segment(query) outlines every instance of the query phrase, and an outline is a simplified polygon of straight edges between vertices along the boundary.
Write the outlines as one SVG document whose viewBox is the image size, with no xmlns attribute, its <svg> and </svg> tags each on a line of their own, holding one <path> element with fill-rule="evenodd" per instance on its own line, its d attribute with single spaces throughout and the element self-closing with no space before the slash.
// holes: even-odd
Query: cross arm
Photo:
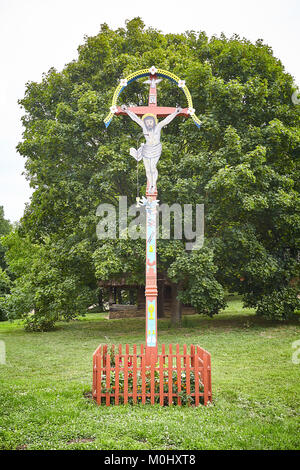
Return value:
<svg viewBox="0 0 300 470">
<path fill-rule="evenodd" d="M 158 117 L 165 117 L 175 112 L 176 111 L 176 107 L 171 107 L 149 106 L 132 106 L 127 108 L 128 109 L 134 113 L 139 116 L 143 116 L 144 114 L 151 113 L 157 116 Z M 188 108 L 183 108 L 181 112 L 177 114 L 179 115 L 177 116 L 182 116 L 189 117 L 188 110 Z M 115 115 L 126 115 L 127 113 L 119 106 L 117 106 L 118 109 Z"/>
</svg>

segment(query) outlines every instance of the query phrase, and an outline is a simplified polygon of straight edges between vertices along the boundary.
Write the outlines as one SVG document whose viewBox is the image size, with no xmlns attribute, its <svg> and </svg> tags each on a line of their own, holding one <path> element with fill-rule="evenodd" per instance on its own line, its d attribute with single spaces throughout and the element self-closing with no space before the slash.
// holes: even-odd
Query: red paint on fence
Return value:
<svg viewBox="0 0 300 470">
<path fill-rule="evenodd" d="M 120 361 L 121 359 L 119 354 L 118 353 L 115 357 L 115 404 L 118 405 L 119 403 L 119 377 L 120 365 Z"/>
<path fill-rule="evenodd" d="M 109 406 L 114 404 L 131 403 L 158 403 L 162 406 L 176 404 L 181 405 L 185 404 L 198 406 L 212 401 L 211 374 L 211 356 L 207 351 L 198 346 L 190 345 L 190 355 L 185 344 L 182 353 L 177 343 L 175 354 L 170 343 L 167 353 L 165 345 L 162 345 L 162 352 L 158 356 L 157 363 L 146 364 L 145 349 L 142 344 L 139 353 L 135 344 L 131 353 L 127 343 L 123 354 L 122 345 L 116 346 L 100 345 L 94 353 L 93 358 L 93 397 L 98 404 Z"/>
<path fill-rule="evenodd" d="M 128 356 L 127 352 L 128 348 L 127 347 L 129 345 L 126 345 L 126 350 L 126 354 L 124 358 L 124 396 L 124 404 L 127 404 L 128 402 Z"/>
<path fill-rule="evenodd" d="M 159 358 L 159 391 L 160 401 L 160 405 L 163 406 L 164 402 L 164 361 L 163 355 L 160 355 Z"/>
<path fill-rule="evenodd" d="M 108 391 L 110 388 L 110 355 L 107 355 L 106 358 L 106 406 L 109 406 L 110 404 L 110 394 Z"/>
<path fill-rule="evenodd" d="M 141 358 L 142 360 L 142 404 L 145 404 L 146 402 L 146 371 L 145 373 L 146 368 L 146 364 L 145 355 L 143 354 Z"/>
<path fill-rule="evenodd" d="M 186 355 L 185 357 L 186 377 L 186 392 L 187 396 L 190 396 L 191 392 L 190 387 L 190 369 L 191 357 L 190 355 Z"/>
<path fill-rule="evenodd" d="M 136 347 L 134 344 L 135 348 L 133 356 L 133 403 L 136 403 L 137 401 L 137 360 L 136 351 Z"/>
</svg>

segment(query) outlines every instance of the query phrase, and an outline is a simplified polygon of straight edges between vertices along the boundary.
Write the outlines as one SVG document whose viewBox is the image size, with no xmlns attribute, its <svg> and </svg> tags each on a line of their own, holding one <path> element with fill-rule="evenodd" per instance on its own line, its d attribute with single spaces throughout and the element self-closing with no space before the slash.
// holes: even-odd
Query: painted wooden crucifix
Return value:
<svg viewBox="0 0 300 470">
<path fill-rule="evenodd" d="M 157 69 L 153 66 L 149 70 L 144 69 L 131 75 L 125 79 L 120 80 L 119 86 L 115 92 L 109 114 L 104 121 L 107 128 L 114 115 L 127 115 L 141 127 L 146 141 L 137 149 L 131 148 L 130 153 L 138 162 L 143 158 L 147 179 L 146 197 L 141 204 L 146 206 L 146 285 L 145 289 L 146 303 L 146 364 L 156 364 L 158 355 L 157 338 L 157 298 L 158 294 L 157 287 L 156 242 L 157 189 L 156 184 L 158 175 L 157 166 L 162 150 L 162 145 L 160 141 L 161 130 L 177 116 L 191 116 L 196 125 L 200 128 L 200 121 L 195 115 L 195 111 L 192 106 L 192 99 L 184 80 L 180 80 L 177 76 L 161 69 Z M 144 76 L 148 76 L 149 91 L 148 106 L 117 106 L 117 99 L 122 91 L 131 81 Z M 157 84 L 161 81 L 158 76 L 168 79 L 176 83 L 184 92 L 188 101 L 189 107 L 183 109 L 179 107 L 162 107 L 157 105 Z M 164 118 L 159 123 L 158 118 Z"/>
</svg>

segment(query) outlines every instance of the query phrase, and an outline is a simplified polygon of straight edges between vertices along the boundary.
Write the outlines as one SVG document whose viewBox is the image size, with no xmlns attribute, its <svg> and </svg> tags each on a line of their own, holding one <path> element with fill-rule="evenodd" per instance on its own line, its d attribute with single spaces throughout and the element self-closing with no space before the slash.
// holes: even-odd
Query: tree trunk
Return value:
<svg viewBox="0 0 300 470">
<path fill-rule="evenodd" d="M 178 284 L 173 283 L 171 284 L 172 294 L 172 299 L 171 322 L 173 326 L 178 325 L 181 323 L 182 311 L 182 306 L 181 301 L 177 298 L 178 296 Z"/>
<path fill-rule="evenodd" d="M 114 295 L 113 289 L 111 286 L 109 289 L 109 305 L 112 305 L 114 302 L 114 297 L 113 293 Z"/>
<path fill-rule="evenodd" d="M 103 301 L 103 292 L 101 288 L 98 293 L 98 304 L 100 309 L 103 310 L 104 310 Z"/>
<path fill-rule="evenodd" d="M 165 317 L 164 306 L 164 281 L 158 281 L 158 291 L 157 310 L 158 318 L 162 318 Z"/>
<path fill-rule="evenodd" d="M 145 307 L 145 288 L 143 287 L 139 287 L 137 291 L 137 303 L 138 307 L 142 308 Z"/>
<path fill-rule="evenodd" d="M 118 288 L 117 291 L 117 298 L 118 304 L 122 304 L 122 293 L 121 288 Z"/>
<path fill-rule="evenodd" d="M 135 305 L 135 299 L 134 290 L 132 289 L 130 289 L 129 293 L 129 297 L 130 305 Z"/>
</svg>

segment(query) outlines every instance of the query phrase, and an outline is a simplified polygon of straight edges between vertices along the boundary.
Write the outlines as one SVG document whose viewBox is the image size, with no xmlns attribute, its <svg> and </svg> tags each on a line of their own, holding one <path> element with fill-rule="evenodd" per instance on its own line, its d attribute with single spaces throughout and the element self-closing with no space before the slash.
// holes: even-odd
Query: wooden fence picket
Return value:
<svg viewBox="0 0 300 470">
<path fill-rule="evenodd" d="M 171 405 L 172 405 L 173 399 L 173 376 L 172 378 L 173 372 L 172 374 L 173 370 L 172 364 L 173 360 L 172 354 L 170 354 L 171 348 L 169 348 L 168 363 L 168 404 Z"/>
<path fill-rule="evenodd" d="M 106 357 L 106 390 L 107 388 L 106 397 L 106 406 L 109 406 L 110 404 L 110 399 L 111 393 L 109 392 L 110 386 L 110 356 L 109 353 Z"/>
<path fill-rule="evenodd" d="M 97 363 L 99 356 L 101 359 L 101 344 L 96 350 L 93 355 L 93 382 L 92 395 L 94 399 L 97 399 L 97 396 L 99 392 L 99 386 L 100 388 L 99 382 L 98 375 L 99 377 L 98 361 Z"/>
<path fill-rule="evenodd" d="M 96 391 L 97 383 L 97 372 L 96 357 L 96 353 L 94 353 L 93 356 L 93 376 L 92 391 L 92 395 L 94 399 L 97 395 L 97 389 Z"/>
<path fill-rule="evenodd" d="M 160 390 L 159 395 L 160 401 L 160 405 L 163 406 L 164 402 L 164 356 L 162 355 L 160 355 L 159 360 L 159 376 Z"/>
<path fill-rule="evenodd" d="M 101 403 L 101 399 L 102 395 L 101 391 L 102 387 L 102 369 L 101 358 L 102 360 L 101 352 L 101 348 L 100 351 L 97 355 L 96 357 L 97 371 L 97 384 L 96 389 L 97 397 L 96 395 L 97 404 L 100 405 Z"/>
<path fill-rule="evenodd" d="M 181 405 L 181 399 L 180 395 L 181 391 L 181 357 L 179 353 L 179 345 L 177 345 L 177 351 L 176 349 L 177 355 L 176 353 L 177 371 L 177 381 L 178 399 L 178 405 Z"/>
<path fill-rule="evenodd" d="M 186 393 L 188 397 L 191 396 L 190 381 L 190 363 L 191 359 L 190 355 L 186 355 Z M 190 401 L 188 401 L 188 405 L 190 405 Z"/>
<path fill-rule="evenodd" d="M 209 397 L 209 401 L 212 402 L 212 393 L 211 370 L 211 355 L 212 354 L 208 353 L 208 375 Z"/>
<path fill-rule="evenodd" d="M 208 399 L 208 368 L 207 370 L 208 364 L 208 359 L 207 354 L 208 353 L 204 352 L 203 359 L 203 377 L 204 395 L 204 405 L 207 405 Z"/>
<path fill-rule="evenodd" d="M 115 404 L 118 405 L 119 403 L 119 382 L 120 364 L 120 356 L 117 354 L 115 357 Z"/>
<path fill-rule="evenodd" d="M 128 402 L 128 356 L 126 352 L 124 359 L 124 393 L 124 404 L 127 404 Z"/>
<path fill-rule="evenodd" d="M 146 374 L 145 359 L 145 355 L 143 355 L 142 358 L 142 369 L 141 373 L 142 377 L 142 404 L 145 404 L 146 402 Z"/>
<path fill-rule="evenodd" d="M 195 357 L 195 349 L 193 349 L 194 353 L 194 373 L 195 391 L 195 406 L 198 406 L 199 404 L 199 359 L 196 355 Z"/>
<path fill-rule="evenodd" d="M 155 373 L 154 369 L 155 365 L 153 362 L 150 365 L 150 400 L 151 404 L 154 404 L 155 402 Z"/>
<path fill-rule="evenodd" d="M 135 353 L 133 356 L 133 393 L 133 403 L 136 403 L 137 401 L 137 359 L 136 350 Z"/>
</svg>

